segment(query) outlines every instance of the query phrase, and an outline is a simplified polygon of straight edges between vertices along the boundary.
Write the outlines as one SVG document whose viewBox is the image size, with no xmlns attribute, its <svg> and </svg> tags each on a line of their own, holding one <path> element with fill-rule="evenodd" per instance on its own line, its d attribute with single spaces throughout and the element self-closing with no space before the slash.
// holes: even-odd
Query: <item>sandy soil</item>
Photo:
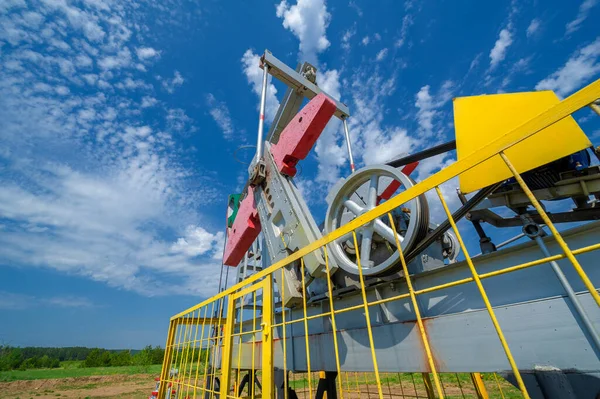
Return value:
<svg viewBox="0 0 600 399">
<path fill-rule="evenodd" d="M 116 398 L 147 399 L 155 385 L 154 379 L 156 375 L 141 374 L 137 375 L 125 375 L 95 376 L 71 378 L 24 381 L 19 381 L 0 383 L 0 398 L 13 399 L 45 399 L 68 398 L 72 399 L 103 398 Z"/>
</svg>

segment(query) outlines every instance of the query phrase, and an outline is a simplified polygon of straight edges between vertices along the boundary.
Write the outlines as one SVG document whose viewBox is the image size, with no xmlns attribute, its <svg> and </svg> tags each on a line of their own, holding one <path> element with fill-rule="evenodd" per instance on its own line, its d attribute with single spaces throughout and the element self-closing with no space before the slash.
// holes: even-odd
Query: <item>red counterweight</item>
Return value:
<svg viewBox="0 0 600 399">
<path fill-rule="evenodd" d="M 296 173 L 296 164 L 307 156 L 317 140 L 336 110 L 336 103 L 324 94 L 320 93 L 311 100 L 288 124 L 282 132 L 279 141 L 271 147 L 271 152 L 280 173 L 293 177 Z"/>
<path fill-rule="evenodd" d="M 322 93 L 316 96 L 290 121 L 281 134 L 278 143 L 271 147 L 271 153 L 280 173 L 293 177 L 296 173 L 296 164 L 307 156 L 327 124 L 336 111 L 336 103 Z M 242 200 L 236 217 L 231 228 L 227 232 L 228 236 L 224 256 L 224 264 L 230 266 L 237 266 L 241 261 L 246 253 L 261 231 L 261 226 L 254 197 L 254 189 L 249 186 L 247 196 Z"/>
<path fill-rule="evenodd" d="M 258 236 L 261 230 L 261 224 L 259 218 L 254 196 L 254 188 L 249 185 L 247 196 L 241 201 L 238 212 L 232 227 L 227 230 L 228 237 L 223 260 L 224 264 L 228 266 L 237 266 L 241 261 L 247 251 Z"/>
</svg>

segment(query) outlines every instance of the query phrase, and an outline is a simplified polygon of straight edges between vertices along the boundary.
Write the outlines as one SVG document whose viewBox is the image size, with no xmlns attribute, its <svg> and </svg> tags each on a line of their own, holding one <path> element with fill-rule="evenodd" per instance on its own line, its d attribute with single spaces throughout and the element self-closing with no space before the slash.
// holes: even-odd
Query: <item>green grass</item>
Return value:
<svg viewBox="0 0 600 399">
<path fill-rule="evenodd" d="M 6 371 L 0 372 L 0 382 L 24 380 L 53 379 L 75 377 L 95 376 L 104 375 L 114 375 L 123 374 L 127 375 L 142 374 L 160 374 L 161 365 L 141 366 L 108 367 L 86 368 L 74 367 L 71 363 L 63 367 L 54 369 L 44 369 L 20 370 Z"/>
</svg>

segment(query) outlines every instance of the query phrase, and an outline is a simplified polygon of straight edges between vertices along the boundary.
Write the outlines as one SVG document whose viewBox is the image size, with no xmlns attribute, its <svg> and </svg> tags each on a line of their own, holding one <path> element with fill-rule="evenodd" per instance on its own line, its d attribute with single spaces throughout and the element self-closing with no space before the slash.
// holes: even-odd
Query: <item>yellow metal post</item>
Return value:
<svg viewBox="0 0 600 399">
<path fill-rule="evenodd" d="M 478 399 L 489 399 L 489 397 L 483 381 L 480 373 L 471 373 L 470 375 L 476 392 L 477 398 Z"/>
<path fill-rule="evenodd" d="M 167 382 L 166 381 L 168 377 L 169 373 L 172 352 L 175 335 L 175 323 L 172 319 L 169 324 L 169 328 L 165 347 L 165 351 L 163 361 L 161 372 L 160 380 L 159 393 L 158 398 L 164 398 L 166 393 Z"/>
<path fill-rule="evenodd" d="M 223 341 L 224 345 L 221 360 L 221 370 L 220 393 L 220 398 L 226 398 L 228 393 L 230 381 L 230 374 L 232 350 L 232 345 L 233 341 L 232 337 L 235 320 L 235 300 L 233 295 L 229 296 L 226 320 L 223 335 Z M 214 384 L 210 386 L 214 391 Z M 217 352 L 215 349 L 215 356 Z"/>
<path fill-rule="evenodd" d="M 273 335 L 272 331 L 273 317 L 273 280 L 272 273 L 265 277 L 263 288 L 263 301 L 262 324 L 261 324 L 263 333 L 262 352 L 263 356 L 262 363 L 262 398 L 274 398 L 274 386 L 273 351 Z"/>
</svg>

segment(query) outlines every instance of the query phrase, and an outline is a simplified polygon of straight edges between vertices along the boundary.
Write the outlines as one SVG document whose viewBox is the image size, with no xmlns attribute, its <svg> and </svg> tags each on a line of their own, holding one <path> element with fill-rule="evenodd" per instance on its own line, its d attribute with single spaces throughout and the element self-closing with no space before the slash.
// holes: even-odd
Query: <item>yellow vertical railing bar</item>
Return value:
<svg viewBox="0 0 600 399">
<path fill-rule="evenodd" d="M 367 398 L 370 399 L 369 382 L 368 383 L 367 372 L 363 373 L 363 374 L 365 381 L 365 385 L 367 394 Z M 379 397 L 382 398 L 382 396 Z"/>
<path fill-rule="evenodd" d="M 361 391 L 358 376 L 358 372 L 354 372 L 355 381 L 356 385 L 356 391 L 361 397 Z"/>
<path fill-rule="evenodd" d="M 191 355 L 189 359 L 189 366 L 186 367 L 186 372 L 188 375 L 185 397 L 189 397 L 189 389 L 190 389 L 193 372 L 193 368 L 195 351 L 197 343 L 198 331 L 199 324 L 196 320 L 195 324 L 195 328 L 194 339 L 190 343 L 190 347 L 192 348 Z M 200 308 L 197 311 L 197 320 L 201 319 L 200 318 Z M 192 320 L 194 320 L 194 316 L 194 312 L 192 312 Z M 186 363 L 188 363 L 187 358 L 186 359 Z"/>
<path fill-rule="evenodd" d="M 480 278 L 469 255 L 466 247 L 441 191 L 439 187 L 435 187 L 436 191 L 439 197 L 445 212 L 451 225 L 465 257 L 467 263 L 486 307 L 498 336 L 519 386 L 519 387 L 526 399 L 529 399 L 529 395 L 515 361 L 496 316 Z"/>
<path fill-rule="evenodd" d="M 356 232 L 352 230 L 353 237 L 353 241 L 355 246 L 356 252 L 356 260 L 358 268 L 359 274 L 359 279 L 360 283 L 363 302 L 368 334 L 373 365 L 377 386 L 378 392 L 380 399 L 383 399 L 383 395 L 380 378 L 376 354 L 375 349 L 373 336 L 371 323 L 370 318 L 369 307 L 367 299 L 365 283 L 360 259 L 359 249 L 356 236 Z"/>
<path fill-rule="evenodd" d="M 188 361 L 190 353 L 192 341 L 191 338 L 192 337 L 194 328 L 193 327 L 192 322 L 194 319 L 195 311 L 192 311 L 191 315 L 191 319 L 188 323 L 190 327 L 189 330 L 189 335 L 185 338 L 187 339 L 185 351 L 185 356 L 183 359 L 183 369 L 180 375 L 179 381 L 185 384 L 185 380 L 188 373 L 189 372 L 188 367 Z M 180 397 L 185 397 L 183 394 L 183 387 L 177 391 L 179 391 Z M 186 394 L 187 396 L 187 391 Z"/>
<path fill-rule="evenodd" d="M 161 372 L 159 388 L 159 398 L 164 398 L 166 391 L 167 382 L 167 378 L 169 374 L 171 358 L 175 336 L 175 322 L 171 320 L 169 323 L 169 328 L 165 346 L 165 352 Z"/>
<path fill-rule="evenodd" d="M 190 329 L 191 322 L 187 322 L 187 320 L 185 322 L 185 331 L 182 337 L 181 346 L 181 353 L 179 357 L 177 371 L 178 369 L 176 381 L 180 381 L 182 377 L 182 372 L 185 372 L 184 368 L 185 366 L 184 357 L 186 353 L 186 346 L 188 333 Z M 182 389 L 180 389 L 179 385 L 177 382 L 176 393 L 178 398 L 182 398 Z M 189 313 L 184 319 L 189 319 Z M 175 381 L 173 385 L 175 388 Z"/>
<path fill-rule="evenodd" d="M 344 372 L 344 373 L 346 377 L 346 390 L 349 394 L 351 396 L 350 394 L 351 390 L 351 386 L 349 374 L 348 372 Z"/>
<path fill-rule="evenodd" d="M 230 377 L 231 359 L 232 355 L 231 351 L 232 347 L 232 334 L 234 329 L 235 319 L 234 321 L 235 313 L 235 300 L 233 295 L 229 295 L 228 299 L 227 315 L 225 321 L 225 325 L 223 333 L 223 341 L 224 345 L 221 360 L 220 398 L 228 398 L 228 393 L 230 381 Z M 214 391 L 214 382 L 211 386 L 211 391 Z"/>
<path fill-rule="evenodd" d="M 217 352 L 220 345 L 219 340 L 224 341 L 224 331 L 221 322 L 224 307 L 225 297 L 224 299 L 219 300 L 218 311 L 218 322 L 216 328 L 217 333 L 215 337 L 215 352 Z M 211 385 L 211 394 L 210 398 L 215 397 L 215 384 L 217 372 L 216 370 L 217 356 L 214 356 L 211 372 L 211 378 L 212 376 Z M 221 367 L 221 372 L 223 372 L 223 367 Z M 231 340 L 231 336 L 229 336 L 229 340 Z M 231 341 L 229 341 L 229 345 L 231 345 Z"/>
<path fill-rule="evenodd" d="M 234 340 L 238 340 L 237 351 L 237 370 L 234 384 L 235 388 L 234 397 L 239 397 L 238 391 L 241 380 L 241 364 L 243 328 L 242 322 L 243 316 L 243 312 L 244 300 L 245 294 L 237 298 L 240 304 L 239 313 L 239 335 L 231 340 L 232 350 L 234 345 Z"/>
<path fill-rule="evenodd" d="M 301 258 L 301 271 L 302 285 L 303 307 L 303 314 L 304 318 L 303 320 L 305 332 L 305 339 L 307 362 L 307 369 L 308 377 L 307 375 L 309 394 L 310 399 L 313 397 L 312 393 L 311 370 L 310 352 L 309 341 L 309 336 L 307 316 L 307 306 L 306 302 L 307 300 L 305 280 L 305 273 L 304 260 L 305 259 Z"/>
<path fill-rule="evenodd" d="M 202 353 L 203 341 L 206 323 L 206 318 L 208 311 L 208 306 L 204 306 L 206 307 L 203 307 L 204 311 L 204 315 L 202 323 L 202 329 L 199 344 L 199 353 L 198 360 L 196 368 L 196 374 L 194 384 L 194 397 L 195 397 L 197 393 L 198 381 L 199 371 L 201 366 L 200 364 L 202 357 Z M 206 356 L 205 363 L 208 362 L 208 356 Z"/>
<path fill-rule="evenodd" d="M 546 225 L 551 231 L 553 236 L 575 269 L 577 273 L 594 299 L 598 306 L 600 306 L 600 295 L 572 252 L 542 207 L 518 172 L 504 153 L 500 151 L 500 155 L 531 202 L 539 214 Z"/>
<path fill-rule="evenodd" d="M 253 329 L 252 336 L 252 353 L 251 374 L 249 384 L 251 384 L 251 389 L 249 389 L 249 393 L 251 393 L 251 398 L 254 398 L 255 394 L 255 378 L 256 374 L 255 365 L 255 356 L 256 334 L 256 304 L 257 296 L 255 290 L 253 293 L 253 312 L 252 331 Z"/>
<path fill-rule="evenodd" d="M 179 346 L 181 345 L 182 341 L 181 341 L 183 334 L 185 330 L 180 324 L 178 327 L 179 331 L 178 332 L 178 337 L 176 341 L 176 345 L 174 349 L 175 351 L 174 356 L 174 360 L 172 363 L 172 370 L 177 370 L 177 374 L 179 370 L 179 359 L 181 350 L 180 350 Z M 170 381 L 173 385 L 174 386 L 176 380 L 176 376 L 174 372 L 171 376 L 171 380 Z M 176 320 L 179 322 L 180 319 Z M 171 373 L 169 370 L 169 374 L 171 374 Z"/>
<path fill-rule="evenodd" d="M 502 399 L 506 399 L 505 398 L 503 391 L 501 387 L 496 373 L 494 373 L 494 377 L 499 390 L 501 395 Z"/>
<path fill-rule="evenodd" d="M 335 356 L 336 366 L 337 371 L 338 375 L 338 382 L 340 393 L 340 398 L 344 399 L 342 386 L 341 375 L 341 369 L 339 355 L 339 350 L 337 336 L 337 327 L 335 319 L 334 304 L 333 299 L 331 279 L 329 266 L 328 255 L 327 247 L 324 247 L 325 262 L 326 270 L 326 276 L 328 291 L 330 310 L 330 314 L 333 332 L 333 336 Z"/>
<path fill-rule="evenodd" d="M 477 399 L 489 399 L 488 393 L 480 373 L 470 373 L 471 379 L 475 388 L 477 396 Z"/>
<path fill-rule="evenodd" d="M 436 390 L 441 399 L 444 398 L 439 377 L 432 354 L 427 335 L 422 319 L 416 296 L 401 246 L 395 224 L 391 213 L 387 213 L 388 217 L 395 238 L 396 244 L 407 285 L 418 326 L 421 339 L 425 352 L 429 366 L 434 378 L 434 383 L 436 387 Z"/>
<path fill-rule="evenodd" d="M 283 338 L 282 342 L 283 358 L 284 382 L 284 399 L 288 399 L 288 382 L 287 359 L 287 349 L 286 332 L 287 328 L 286 323 L 286 310 L 284 305 L 285 299 L 284 289 L 281 289 L 280 296 L 281 294 L 282 324 L 283 329 L 282 334 Z M 285 287 L 285 282 L 284 271 L 282 267 L 281 272 L 281 287 Z"/>
<path fill-rule="evenodd" d="M 211 352 L 211 335 L 210 326 L 209 329 L 206 340 L 207 342 L 207 358 L 205 364 L 204 376 L 203 385 L 203 392 L 207 393 L 206 392 L 206 390 L 210 387 L 207 387 L 208 383 L 208 366 L 212 358 L 208 359 Z M 215 301 L 213 301 L 211 305 L 210 318 L 211 318 L 214 313 Z M 216 356 L 216 351 L 213 355 L 213 357 Z M 212 325 L 212 323 L 209 324 Z"/>
<path fill-rule="evenodd" d="M 445 385 L 443 379 L 443 374 L 440 375 L 440 380 L 442 385 L 442 389 L 444 394 L 446 397 L 448 396 L 446 391 L 445 389 Z"/>
<path fill-rule="evenodd" d="M 262 316 L 263 336 L 263 342 L 262 346 L 263 350 L 262 369 L 262 398 L 275 398 L 274 392 L 273 345 L 273 336 L 274 332 L 272 331 L 273 317 L 273 279 L 272 274 L 268 274 L 262 282 L 263 292 L 263 305 Z"/>
</svg>

